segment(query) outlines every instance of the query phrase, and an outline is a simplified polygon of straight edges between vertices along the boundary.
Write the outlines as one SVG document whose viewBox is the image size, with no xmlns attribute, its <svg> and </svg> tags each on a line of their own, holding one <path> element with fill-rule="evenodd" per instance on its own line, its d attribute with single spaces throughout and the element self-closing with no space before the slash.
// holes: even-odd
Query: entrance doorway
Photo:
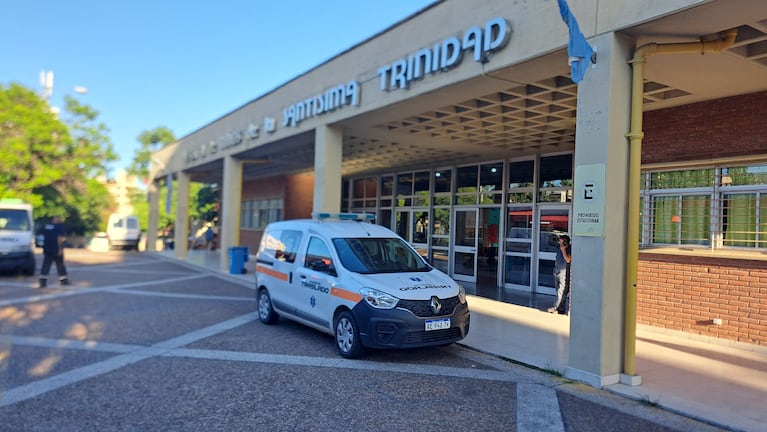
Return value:
<svg viewBox="0 0 767 432">
<path fill-rule="evenodd" d="M 454 220 L 452 264 L 452 277 L 457 280 L 491 286 L 497 286 L 498 250 L 499 243 L 500 207 L 485 207 L 481 208 L 462 208 L 454 210 Z"/>
<path fill-rule="evenodd" d="M 396 215 L 396 232 L 413 246 L 419 254 L 428 260 L 428 243 L 429 235 L 430 217 L 428 209 L 416 209 L 397 210 Z"/>
<path fill-rule="evenodd" d="M 539 241 L 537 249 L 537 279 L 536 292 L 551 295 L 556 295 L 556 290 L 553 273 L 555 259 L 559 244 L 558 239 L 560 235 L 569 234 L 570 216 L 570 206 L 558 206 L 552 206 L 540 207 L 538 211 L 538 216 L 536 222 Z"/>
</svg>

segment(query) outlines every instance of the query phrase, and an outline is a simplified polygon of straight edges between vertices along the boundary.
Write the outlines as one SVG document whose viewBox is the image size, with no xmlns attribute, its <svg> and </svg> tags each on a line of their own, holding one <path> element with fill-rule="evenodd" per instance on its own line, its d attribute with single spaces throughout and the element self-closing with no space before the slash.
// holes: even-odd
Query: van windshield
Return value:
<svg viewBox="0 0 767 432">
<path fill-rule="evenodd" d="M 425 272 L 433 269 L 427 263 L 404 242 L 397 238 L 335 238 L 333 242 L 343 267 L 353 272 L 365 274 L 408 272 Z"/>
<path fill-rule="evenodd" d="M 29 218 L 27 212 L 23 210 L 9 209 L 0 209 L 0 229 L 12 231 L 29 231 L 30 229 Z"/>
</svg>

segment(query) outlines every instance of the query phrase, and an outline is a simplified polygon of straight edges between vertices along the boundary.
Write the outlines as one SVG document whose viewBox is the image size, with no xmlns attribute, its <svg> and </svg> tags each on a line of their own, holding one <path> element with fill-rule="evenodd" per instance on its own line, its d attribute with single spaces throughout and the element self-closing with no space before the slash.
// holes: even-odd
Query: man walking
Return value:
<svg viewBox="0 0 767 432">
<path fill-rule="evenodd" d="M 63 258 L 63 254 L 65 235 L 64 227 L 61 223 L 61 219 L 58 215 L 53 217 L 51 222 L 46 224 L 43 229 L 44 242 L 43 249 L 44 255 L 39 282 L 39 287 L 44 289 L 47 285 L 47 277 L 50 270 L 51 264 L 55 262 L 57 271 L 61 285 L 69 285 L 69 282 Z"/>
</svg>

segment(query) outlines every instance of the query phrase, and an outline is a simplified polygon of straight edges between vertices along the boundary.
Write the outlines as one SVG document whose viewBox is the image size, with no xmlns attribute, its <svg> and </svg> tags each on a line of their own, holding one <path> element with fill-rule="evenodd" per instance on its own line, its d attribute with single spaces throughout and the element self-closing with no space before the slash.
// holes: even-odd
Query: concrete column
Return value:
<svg viewBox="0 0 767 432">
<path fill-rule="evenodd" d="M 242 175 L 243 165 L 242 160 L 227 155 L 224 160 L 223 182 L 221 195 L 220 218 L 219 232 L 218 236 L 220 244 L 220 266 L 222 270 L 228 271 L 229 267 L 229 248 L 235 246 L 239 246 L 240 238 L 240 219 L 241 207 Z"/>
<path fill-rule="evenodd" d="M 625 280 L 625 261 L 627 217 L 628 163 L 629 151 L 625 134 L 629 131 L 631 68 L 627 62 L 633 53 L 634 41 L 629 38 L 610 33 L 591 38 L 590 43 L 598 49 L 597 67 L 589 69 L 578 89 L 575 167 L 574 210 L 597 196 L 603 201 L 598 208 L 603 226 L 589 227 L 593 232 L 579 232 L 577 209 L 573 216 L 572 301 L 570 326 L 569 365 L 564 376 L 599 387 L 619 382 L 623 364 Z M 583 191 L 578 188 L 587 177 L 589 190 Z"/>
<path fill-rule="evenodd" d="M 314 170 L 315 174 L 314 185 L 313 212 L 339 212 L 341 208 L 341 179 L 343 135 L 342 129 L 323 125 L 315 130 L 315 163 Z"/>
<path fill-rule="evenodd" d="M 147 194 L 148 194 L 149 207 L 148 224 L 146 234 L 146 251 L 156 251 L 157 236 L 159 215 L 159 194 L 157 185 L 155 181 L 151 181 L 148 186 Z"/>
<path fill-rule="evenodd" d="M 188 210 L 189 204 L 190 182 L 190 176 L 186 173 L 182 171 L 177 173 L 176 211 L 174 230 L 174 250 L 176 258 L 184 258 L 188 256 L 189 219 L 189 214 Z"/>
</svg>

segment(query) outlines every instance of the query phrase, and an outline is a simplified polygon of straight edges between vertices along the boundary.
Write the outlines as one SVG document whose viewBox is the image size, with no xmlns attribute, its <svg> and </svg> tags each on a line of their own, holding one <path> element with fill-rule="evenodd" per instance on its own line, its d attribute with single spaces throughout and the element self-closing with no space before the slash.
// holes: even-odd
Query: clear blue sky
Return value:
<svg viewBox="0 0 767 432">
<path fill-rule="evenodd" d="M 64 94 L 73 96 L 100 112 L 99 120 L 111 128 L 110 137 L 121 160 L 112 165 L 112 172 L 129 164 L 139 144 L 136 138 L 143 131 L 166 125 L 180 138 L 299 75 L 430 4 L 433 0 L 390 0 L 386 1 L 354 0 L 210 0 L 140 0 L 124 1 L 100 0 L 13 0 L 2 6 L 3 23 L 0 27 L 0 84 L 16 82 L 38 91 L 40 70 L 54 71 L 54 85 L 51 105 L 62 107 Z M 85 87 L 89 93 L 80 96 L 74 92 L 75 85 Z"/>
</svg>

